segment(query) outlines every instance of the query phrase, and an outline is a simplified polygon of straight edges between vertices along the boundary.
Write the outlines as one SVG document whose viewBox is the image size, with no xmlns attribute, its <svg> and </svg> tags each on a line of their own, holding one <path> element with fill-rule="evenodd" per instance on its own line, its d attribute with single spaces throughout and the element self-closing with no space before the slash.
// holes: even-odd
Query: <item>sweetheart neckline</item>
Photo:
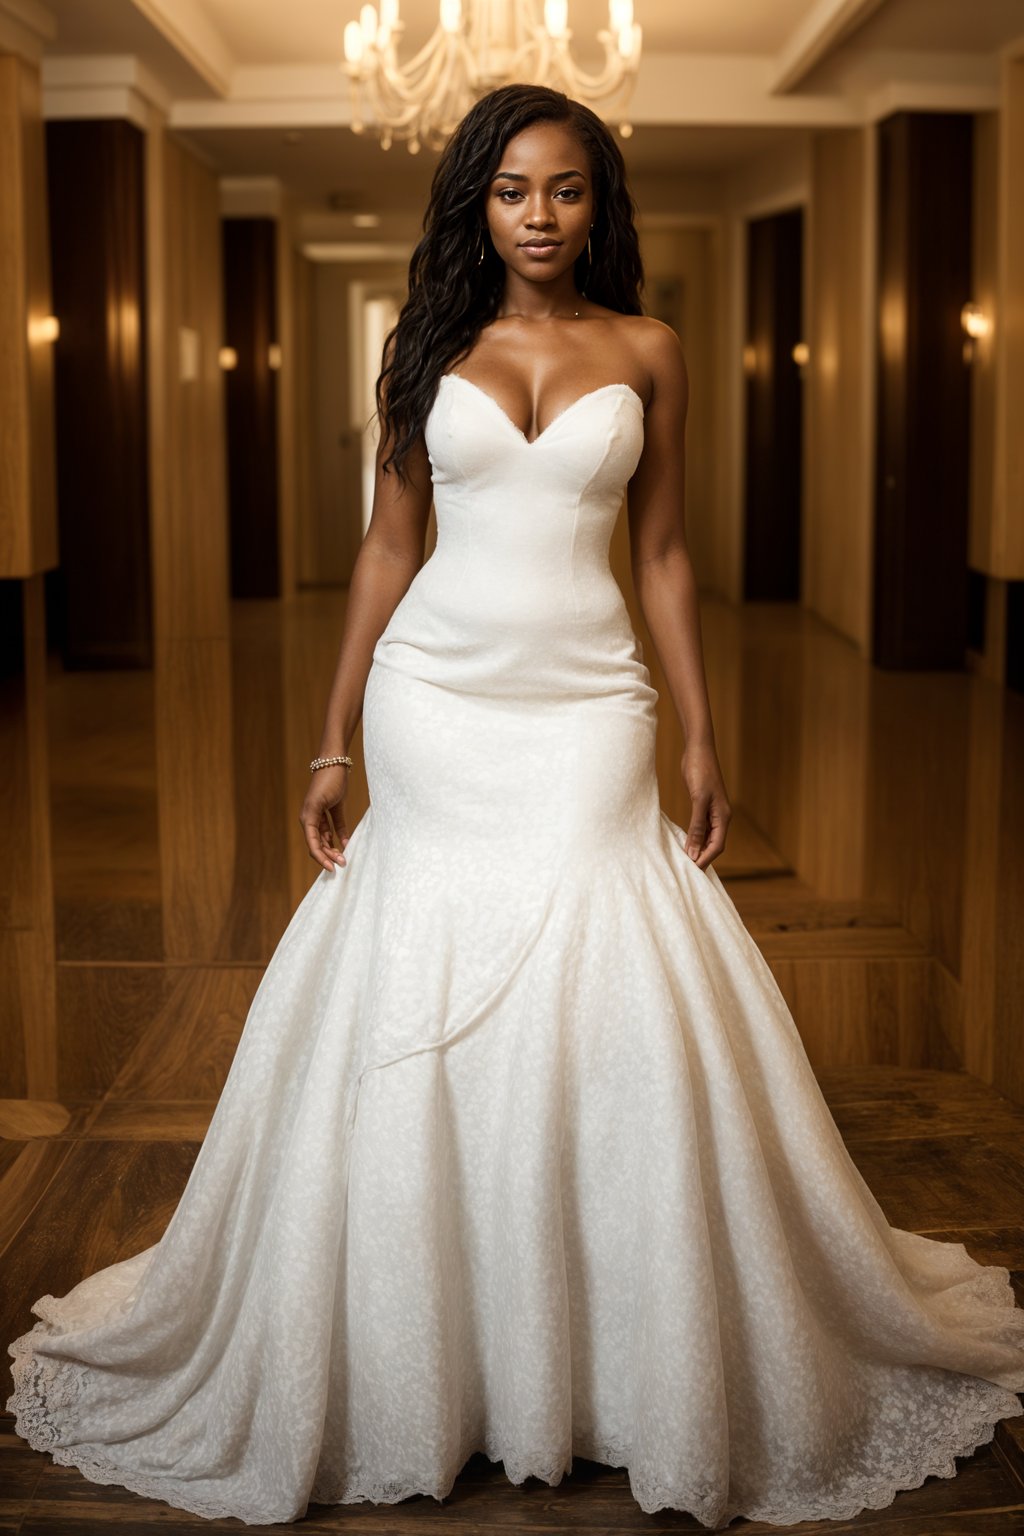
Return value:
<svg viewBox="0 0 1024 1536">
<path fill-rule="evenodd" d="M 445 372 L 441 376 L 441 380 L 459 380 L 491 404 L 505 422 L 527 447 L 531 447 L 537 444 L 565 417 L 584 401 L 610 390 L 625 390 L 639 408 L 641 416 L 645 416 L 645 407 L 636 390 L 626 383 L 614 382 L 599 386 L 579 396 L 553 418 L 535 438 L 529 439 L 522 430 L 511 418 L 495 397 L 468 378 L 458 373 Z"/>
</svg>

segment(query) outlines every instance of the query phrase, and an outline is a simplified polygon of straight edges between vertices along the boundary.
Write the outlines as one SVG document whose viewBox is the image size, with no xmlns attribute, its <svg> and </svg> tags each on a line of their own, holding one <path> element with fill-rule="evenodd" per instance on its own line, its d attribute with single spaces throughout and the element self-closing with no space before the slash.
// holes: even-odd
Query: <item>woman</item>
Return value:
<svg viewBox="0 0 1024 1536">
<path fill-rule="evenodd" d="M 674 335 L 639 312 L 640 261 L 618 147 L 592 112 L 552 91 L 516 85 L 487 95 L 465 118 L 443 155 L 379 386 L 382 435 L 373 518 L 356 565 L 336 679 L 301 821 L 321 872 L 290 922 L 256 995 L 216 1112 L 181 1200 L 159 1245 L 34 1305 L 42 1323 L 13 1344 L 18 1431 L 60 1461 L 199 1514 L 288 1522 L 315 1503 L 445 1496 L 473 1451 L 502 1462 L 509 1478 L 559 1481 L 577 1454 L 625 1468 L 642 1509 L 677 1508 L 717 1527 L 740 1515 L 786 1525 L 879 1507 L 989 1439 L 1024 1387 L 1024 1326 L 1003 1267 L 977 1265 L 964 1249 L 891 1228 L 841 1143 L 778 987 L 713 868 L 730 820 L 703 680 L 697 607 L 682 527 L 686 370 Z M 660 811 L 654 772 L 655 694 L 606 555 L 626 483 L 635 584 L 687 738 L 682 768 L 694 807 L 686 834 Z M 350 834 L 341 815 L 350 742 L 362 709 L 371 808 Z M 437 507 L 438 547 L 420 566 L 431 493 Z"/>
</svg>

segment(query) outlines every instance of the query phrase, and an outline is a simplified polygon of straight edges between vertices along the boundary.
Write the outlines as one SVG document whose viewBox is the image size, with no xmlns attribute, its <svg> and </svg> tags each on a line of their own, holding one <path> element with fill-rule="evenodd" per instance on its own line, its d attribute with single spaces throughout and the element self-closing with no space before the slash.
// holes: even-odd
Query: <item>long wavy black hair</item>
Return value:
<svg viewBox="0 0 1024 1536">
<path fill-rule="evenodd" d="M 504 288 L 505 266 L 489 238 L 484 240 L 485 260 L 477 263 L 486 226 L 483 202 L 509 140 L 538 121 L 567 124 L 580 140 L 590 159 L 595 199 L 590 262 L 585 251 L 576 262 L 576 285 L 592 301 L 624 314 L 640 314 L 643 271 L 635 223 L 636 205 L 628 189 L 622 154 L 611 131 L 591 109 L 553 88 L 513 83 L 487 93 L 466 113 L 444 148 L 434 174 L 421 237 L 410 259 L 407 297 L 385 343 L 385 361 L 374 390 L 382 435 L 390 444 L 382 470 L 393 469 L 404 483 L 403 463 L 426 420 L 442 373 L 469 352 L 483 326 L 495 318 Z"/>
</svg>

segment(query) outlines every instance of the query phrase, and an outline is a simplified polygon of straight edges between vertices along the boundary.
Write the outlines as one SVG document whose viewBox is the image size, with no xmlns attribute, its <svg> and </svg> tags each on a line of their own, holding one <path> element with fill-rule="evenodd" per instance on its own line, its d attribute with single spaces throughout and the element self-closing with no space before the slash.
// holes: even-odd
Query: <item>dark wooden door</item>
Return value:
<svg viewBox="0 0 1024 1536">
<path fill-rule="evenodd" d="M 798 600 L 800 596 L 800 557 L 802 462 L 802 383 L 793 349 L 802 338 L 803 210 L 796 209 L 749 221 L 747 248 L 747 351 L 745 413 L 745 523 L 743 596 L 747 599 Z"/>
<path fill-rule="evenodd" d="M 895 668 L 960 668 L 964 663 L 968 635 L 969 371 L 964 362 L 960 312 L 971 293 L 972 155 L 973 119 L 967 114 L 901 112 L 879 124 L 877 386 L 872 661 Z"/>
<path fill-rule="evenodd" d="M 132 123 L 114 120 L 52 120 L 45 126 L 53 301 L 61 332 L 55 346 L 55 427 L 60 563 L 46 578 L 50 638 L 61 648 L 65 668 L 149 668 L 153 656 L 148 473 L 144 195 L 144 135 Z"/>
<path fill-rule="evenodd" d="M 227 218 L 223 225 L 225 342 L 237 353 L 237 365 L 226 372 L 226 410 L 231 559 L 231 594 L 233 598 L 264 598 L 280 596 L 280 578 L 277 413 L 277 371 L 271 364 L 271 347 L 276 341 L 276 227 L 272 218 Z"/>
</svg>

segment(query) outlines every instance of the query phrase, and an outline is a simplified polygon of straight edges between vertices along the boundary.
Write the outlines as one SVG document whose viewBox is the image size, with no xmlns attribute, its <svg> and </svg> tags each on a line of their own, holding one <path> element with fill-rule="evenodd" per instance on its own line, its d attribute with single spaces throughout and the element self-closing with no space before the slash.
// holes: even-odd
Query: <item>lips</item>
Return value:
<svg viewBox="0 0 1024 1536">
<path fill-rule="evenodd" d="M 546 239 L 544 240 L 533 240 L 522 243 L 522 248 L 527 249 L 550 249 L 559 246 L 563 242 L 552 239 Z"/>
</svg>

